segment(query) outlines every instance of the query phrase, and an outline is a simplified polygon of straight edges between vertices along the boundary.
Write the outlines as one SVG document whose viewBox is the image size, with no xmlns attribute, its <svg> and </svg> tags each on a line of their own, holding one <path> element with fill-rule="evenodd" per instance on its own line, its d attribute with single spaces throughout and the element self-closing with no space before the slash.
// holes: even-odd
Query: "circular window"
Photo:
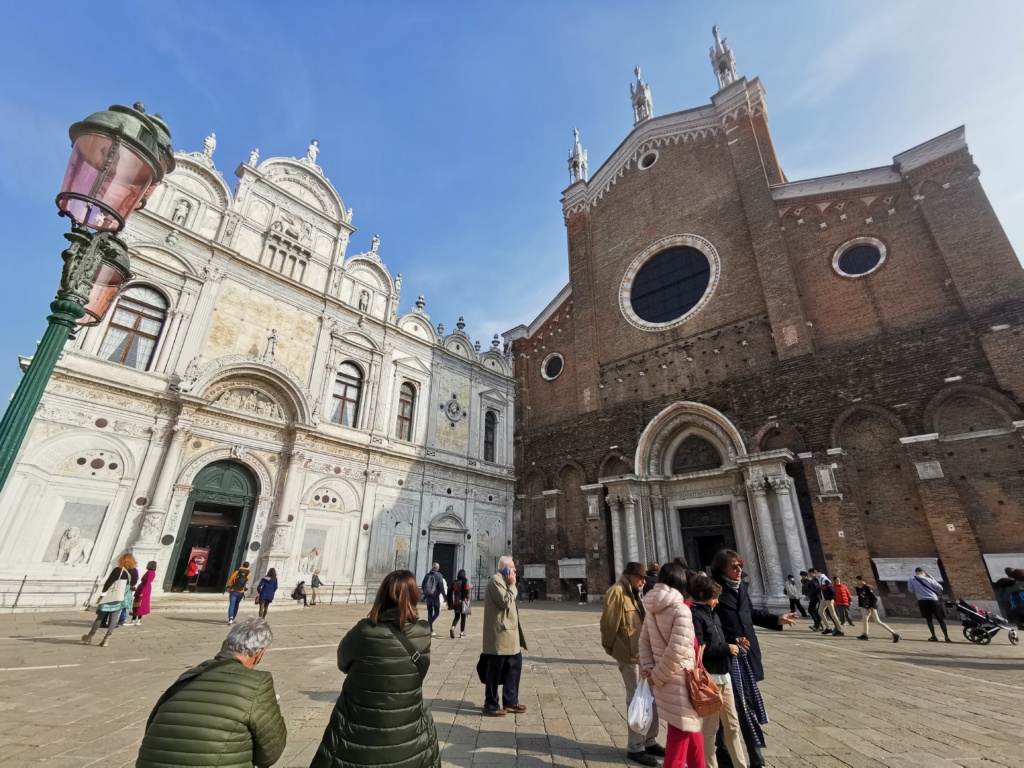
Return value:
<svg viewBox="0 0 1024 768">
<path fill-rule="evenodd" d="M 626 319 L 634 325 L 645 330 L 664 330 L 679 325 L 705 304 L 717 285 L 720 269 L 717 253 L 708 241 L 693 235 L 681 235 L 664 239 L 654 244 L 636 259 L 627 270 L 620 288 L 620 307 Z"/>
<path fill-rule="evenodd" d="M 848 277 L 858 277 L 865 276 L 877 270 L 883 263 L 886 257 L 886 247 L 882 242 L 874 238 L 862 237 L 844 243 L 836 252 L 833 257 L 833 267 L 840 275 Z"/>
<path fill-rule="evenodd" d="M 644 154 L 638 161 L 638 166 L 640 170 L 646 170 L 653 166 L 659 157 L 659 153 L 657 151 L 653 150 Z"/>
<path fill-rule="evenodd" d="M 564 359 L 560 353 L 550 353 L 544 360 L 541 367 L 542 377 L 547 380 L 552 380 L 558 377 L 564 369 Z"/>
</svg>

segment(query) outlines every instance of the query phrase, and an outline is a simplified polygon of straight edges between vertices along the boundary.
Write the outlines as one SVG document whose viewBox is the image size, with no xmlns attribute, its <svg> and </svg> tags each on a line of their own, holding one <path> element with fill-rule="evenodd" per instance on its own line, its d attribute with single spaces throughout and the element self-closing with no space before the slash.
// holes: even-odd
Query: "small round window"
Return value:
<svg viewBox="0 0 1024 768">
<path fill-rule="evenodd" d="M 864 237 L 853 240 L 843 244 L 836 252 L 833 258 L 833 268 L 841 275 L 848 277 L 859 277 L 868 275 L 878 269 L 884 261 L 886 256 L 886 249 L 884 244 L 873 238 Z"/>
<path fill-rule="evenodd" d="M 546 357 L 542 364 L 541 370 L 543 378 L 550 380 L 557 378 L 563 370 L 564 366 L 564 359 L 559 353 L 552 353 Z"/>
<path fill-rule="evenodd" d="M 653 166 L 659 158 L 659 153 L 653 150 L 644 154 L 640 159 L 638 163 L 639 170 L 646 170 Z"/>
</svg>

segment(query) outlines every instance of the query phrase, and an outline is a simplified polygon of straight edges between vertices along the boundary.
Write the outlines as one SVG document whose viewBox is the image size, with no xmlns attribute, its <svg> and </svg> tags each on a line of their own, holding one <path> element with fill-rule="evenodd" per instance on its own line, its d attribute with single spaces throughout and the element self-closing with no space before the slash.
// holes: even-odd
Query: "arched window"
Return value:
<svg viewBox="0 0 1024 768">
<path fill-rule="evenodd" d="M 691 435 L 680 444 L 673 458 L 672 467 L 672 474 L 681 474 L 717 468 L 723 463 L 719 452 L 710 442 L 696 435 Z"/>
<path fill-rule="evenodd" d="M 415 402 L 415 388 L 410 382 L 404 382 L 400 388 L 399 407 L 397 418 L 396 435 L 399 440 L 411 441 L 412 437 L 412 432 L 413 414 Z"/>
<path fill-rule="evenodd" d="M 119 297 L 98 355 L 103 359 L 140 370 L 148 370 L 167 312 L 167 301 L 159 292 L 144 286 L 135 286 L 129 288 Z"/>
<path fill-rule="evenodd" d="M 494 463 L 496 460 L 496 433 L 497 419 L 496 414 L 492 411 L 488 410 L 485 414 L 484 423 L 484 452 L 483 460 L 489 462 Z"/>
<path fill-rule="evenodd" d="M 333 408 L 331 420 L 344 426 L 355 427 L 357 422 L 363 379 L 362 371 L 354 363 L 344 362 L 338 369 L 333 398 Z"/>
</svg>

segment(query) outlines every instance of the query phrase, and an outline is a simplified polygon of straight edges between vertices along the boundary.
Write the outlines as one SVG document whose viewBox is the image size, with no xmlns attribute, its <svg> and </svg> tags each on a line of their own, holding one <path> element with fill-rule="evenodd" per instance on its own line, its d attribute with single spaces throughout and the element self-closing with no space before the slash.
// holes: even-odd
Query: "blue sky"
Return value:
<svg viewBox="0 0 1024 768">
<path fill-rule="evenodd" d="M 963 123 L 985 187 L 1019 255 L 1024 253 L 1024 160 L 1017 135 L 1022 114 L 1016 82 L 1024 72 L 1024 46 L 1019 45 L 1024 3 L 864 0 L 856 3 L 522 1 L 515 3 L 447 2 L 105 2 L 101 6 L 61 1 L 17 4 L 6 9 L 0 64 L 0 209 L 6 212 L 0 309 L 0 395 L 4 400 L 18 383 L 17 354 L 32 354 L 57 283 L 65 226 L 52 203 L 68 156 L 67 125 L 111 104 L 141 100 L 168 120 L 177 150 L 198 151 L 211 130 L 219 137 L 215 160 L 230 184 L 234 169 L 256 145 L 263 156 L 302 156 L 311 137 L 320 140 L 320 164 L 356 217 L 351 253 L 367 249 L 375 231 L 381 235 L 381 255 L 393 273 L 402 271 L 404 309 L 422 292 L 433 320 L 450 328 L 464 314 L 469 334 L 483 340 L 534 317 L 567 281 L 565 235 L 559 200 L 568 179 L 566 159 L 577 126 L 594 172 L 633 127 L 628 86 L 638 63 L 652 91 L 656 115 L 706 104 L 717 87 L 707 55 L 716 22 L 733 48 L 741 75 L 763 78 L 771 127 L 783 168 L 791 180 L 889 164 L 893 155 Z"/>
</svg>

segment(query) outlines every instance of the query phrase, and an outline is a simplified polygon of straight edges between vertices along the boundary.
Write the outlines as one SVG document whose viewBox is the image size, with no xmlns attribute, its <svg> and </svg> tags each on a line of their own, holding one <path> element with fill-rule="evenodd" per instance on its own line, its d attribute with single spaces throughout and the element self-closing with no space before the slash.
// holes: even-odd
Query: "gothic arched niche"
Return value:
<svg viewBox="0 0 1024 768">
<path fill-rule="evenodd" d="M 953 396 L 942 403 L 934 418 L 935 430 L 941 434 L 956 434 L 1002 428 L 1010 426 L 1011 420 L 996 404 L 983 398 L 965 394 Z"/>
<path fill-rule="evenodd" d="M 766 430 L 760 440 L 759 445 L 760 450 L 767 451 L 782 449 L 788 449 L 795 454 L 806 451 L 805 444 L 800 434 L 790 427 L 781 426 L 773 426 Z"/>
<path fill-rule="evenodd" d="M 721 455 L 715 446 L 707 440 L 697 435 L 690 435 L 683 440 L 676 450 L 672 460 L 672 474 L 676 475 L 718 468 L 724 464 Z"/>
</svg>

